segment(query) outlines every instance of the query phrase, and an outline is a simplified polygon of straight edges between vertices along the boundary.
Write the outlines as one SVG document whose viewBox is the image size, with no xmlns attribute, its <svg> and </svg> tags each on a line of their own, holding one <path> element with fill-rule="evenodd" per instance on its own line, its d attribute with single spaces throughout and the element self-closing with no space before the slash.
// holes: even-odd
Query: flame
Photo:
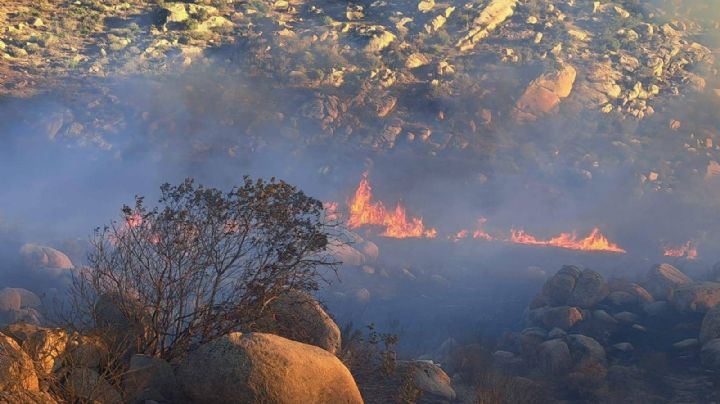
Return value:
<svg viewBox="0 0 720 404">
<path fill-rule="evenodd" d="M 476 230 L 474 231 L 473 236 L 474 239 L 482 239 L 490 241 L 491 240 L 495 240 L 493 239 L 495 238 L 481 228 L 487 221 L 488 220 L 484 217 L 480 217 L 478 220 L 478 226 Z"/>
<path fill-rule="evenodd" d="M 469 234 L 469 231 L 464 229 L 456 233 L 454 236 L 450 237 L 451 240 L 456 242 L 467 238 Z"/>
<path fill-rule="evenodd" d="M 360 182 L 353 198 L 349 203 L 350 213 L 348 224 L 350 228 L 356 228 L 366 225 L 373 225 L 384 226 L 385 230 L 381 235 L 386 237 L 397 238 L 422 237 L 432 238 L 436 237 L 437 233 L 436 229 L 432 228 L 426 229 L 421 218 L 414 217 L 408 218 L 405 208 L 401 203 L 398 203 L 393 211 L 388 211 L 382 202 L 373 202 L 372 190 L 368 178 L 368 172 L 365 172 Z"/>
<path fill-rule="evenodd" d="M 586 251 L 601 251 L 619 253 L 627 252 L 616 244 L 612 243 L 600 232 L 599 228 L 595 227 L 587 237 L 578 240 L 576 233 L 563 233 L 548 240 L 539 239 L 523 230 L 511 230 L 511 242 L 522 244 L 554 247 Z"/>
<path fill-rule="evenodd" d="M 664 256 L 673 257 L 684 257 L 689 260 L 695 260 L 698 256 L 698 252 L 693 240 L 689 240 L 683 245 L 676 247 L 664 247 Z"/>
</svg>

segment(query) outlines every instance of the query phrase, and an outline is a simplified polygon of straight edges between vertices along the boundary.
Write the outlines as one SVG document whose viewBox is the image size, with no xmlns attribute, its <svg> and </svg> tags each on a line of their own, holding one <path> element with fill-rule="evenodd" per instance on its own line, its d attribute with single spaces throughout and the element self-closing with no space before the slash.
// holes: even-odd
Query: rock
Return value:
<svg viewBox="0 0 720 404">
<path fill-rule="evenodd" d="M 567 330 L 583 319 L 583 314 L 578 308 L 566 306 L 556 307 L 545 310 L 542 322 L 548 328 L 554 328 L 556 327 L 565 330 Z"/>
<path fill-rule="evenodd" d="M 631 343 L 625 342 L 615 344 L 611 347 L 618 351 L 624 353 L 628 353 L 634 351 L 634 347 Z"/>
<path fill-rule="evenodd" d="M 424 13 L 431 11 L 435 7 L 435 3 L 434 0 L 421 0 L 418 4 L 417 6 L 418 10 Z"/>
<path fill-rule="evenodd" d="M 174 22 L 178 23 L 183 22 L 189 19 L 189 15 L 185 3 L 165 3 L 163 9 L 167 15 L 166 22 Z"/>
<path fill-rule="evenodd" d="M 618 320 L 614 317 L 612 316 L 604 310 L 596 310 L 594 311 L 593 312 L 593 318 L 607 324 L 617 324 Z"/>
<path fill-rule="evenodd" d="M 380 52 L 389 46 L 396 38 L 394 34 L 388 31 L 382 31 L 372 36 L 369 42 L 364 49 L 367 53 L 376 53 Z"/>
<path fill-rule="evenodd" d="M 321 347 L 334 355 L 339 351 L 341 344 L 341 336 L 340 329 L 333 320 L 313 297 L 306 293 L 295 290 L 291 290 L 272 301 L 267 305 L 263 317 L 257 321 L 257 331 L 271 333 L 300 342 Z"/>
<path fill-rule="evenodd" d="M 694 338 L 689 338 L 691 339 L 685 339 L 681 341 L 677 342 L 672 345 L 674 349 L 681 351 L 685 351 L 694 349 L 701 345 L 699 340 Z"/>
<path fill-rule="evenodd" d="M 576 70 L 570 65 L 566 64 L 560 69 L 556 71 L 543 74 L 529 84 L 525 91 L 516 104 L 515 114 L 516 118 L 522 121 L 533 120 L 540 115 L 551 113 L 559 105 L 562 98 L 566 98 L 571 92 L 576 76 Z"/>
<path fill-rule="evenodd" d="M 400 361 L 398 364 L 398 370 L 401 374 L 405 372 L 411 372 L 414 386 L 423 392 L 443 399 L 452 401 L 456 398 L 456 394 L 451 385 L 451 381 L 448 375 L 437 365 L 431 362 L 423 361 Z"/>
<path fill-rule="evenodd" d="M 328 251 L 332 254 L 334 258 L 343 263 L 343 265 L 354 266 L 360 266 L 366 263 L 366 258 L 364 254 L 356 249 L 352 246 L 344 243 L 333 243 L 331 242 L 328 246 Z"/>
<path fill-rule="evenodd" d="M 487 5 L 473 21 L 472 27 L 469 31 L 456 45 L 462 53 L 474 48 L 476 44 L 489 36 L 489 34 L 514 13 L 514 9 L 517 4 L 518 0 L 491 0 Z"/>
<path fill-rule="evenodd" d="M 521 372 L 525 366 L 523 359 L 517 356 L 513 353 L 508 351 L 498 350 L 493 353 L 493 365 L 504 372 L 509 373 Z"/>
<path fill-rule="evenodd" d="M 72 262 L 66 255 L 59 251 L 50 247 L 34 245 L 35 244 L 26 244 L 21 247 L 20 252 L 21 258 L 28 267 L 35 269 L 50 269 L 57 273 L 70 269 L 74 267 Z"/>
<path fill-rule="evenodd" d="M 584 269 L 577 281 L 574 289 L 568 300 L 568 305 L 577 306 L 583 308 L 590 308 L 592 307 L 604 299 L 608 294 L 608 288 L 602 276 L 598 273 L 589 269 Z"/>
<path fill-rule="evenodd" d="M 42 375 L 48 375 L 59 368 L 61 363 L 61 356 L 65 351 L 68 340 L 68 335 L 66 331 L 60 328 L 54 329 L 45 328 L 23 323 L 19 323 L 10 325 L 2 330 L 4 334 L 11 337 L 16 340 L 21 347 L 31 358 L 34 362 L 37 372 Z"/>
<path fill-rule="evenodd" d="M 554 339 L 540 343 L 539 358 L 539 363 L 541 368 L 546 372 L 550 374 L 561 374 L 567 372 L 572 365 L 572 361 L 570 351 L 568 345 L 563 341 L 559 339 Z"/>
<path fill-rule="evenodd" d="M 676 288 L 683 285 L 693 282 L 688 276 L 669 264 L 661 264 L 653 267 L 647 274 L 645 287 L 655 300 L 670 300 Z"/>
<path fill-rule="evenodd" d="M 592 363 L 604 364 L 606 361 L 606 354 L 604 348 L 593 338 L 579 334 L 570 334 L 567 339 L 570 351 L 574 361 L 577 365 Z"/>
<path fill-rule="evenodd" d="M 673 307 L 669 302 L 665 301 L 657 301 L 647 305 L 643 307 L 643 311 L 649 316 L 654 317 L 658 317 L 665 316 L 669 314 L 673 311 Z"/>
<path fill-rule="evenodd" d="M 675 289 L 672 300 L 677 310 L 687 312 L 706 312 L 720 303 L 720 283 L 714 282 L 703 282 L 701 283 L 694 283 L 681 285 Z"/>
<path fill-rule="evenodd" d="M 21 299 L 21 308 L 37 308 L 41 306 L 42 302 L 40 298 L 34 293 L 26 289 L 20 288 L 4 288 L 3 291 L 6 290 L 15 292 L 20 295 Z M 2 292 L 0 290 L 0 295 Z"/>
<path fill-rule="evenodd" d="M 112 387 L 98 372 L 93 369 L 85 368 L 74 368 L 69 373 L 65 382 L 65 387 L 69 395 L 78 399 L 82 402 L 97 402 L 105 404 L 116 403 L 123 403 L 122 398 L 119 392 Z"/>
<path fill-rule="evenodd" d="M 40 313 L 36 310 L 32 308 L 28 308 L 26 309 L 0 311 L 0 325 L 7 325 L 17 323 L 26 323 L 36 325 L 41 325 L 42 321 L 42 317 Z"/>
<path fill-rule="evenodd" d="M 7 335 L 0 334 L 0 391 L 8 392 L 19 391 L 39 391 L 39 381 L 31 357 L 25 352 L 24 352 L 16 341 Z"/>
<path fill-rule="evenodd" d="M 350 372 L 335 356 L 320 348 L 289 340 L 272 334 L 252 333 L 247 334 L 231 333 L 201 346 L 181 361 L 176 374 L 179 382 L 188 398 L 199 403 L 235 403 L 239 402 L 306 403 L 320 402 L 333 403 L 363 403 L 362 398 Z"/>
<path fill-rule="evenodd" d="M 578 268 L 574 266 L 565 266 L 559 271 L 544 284 L 541 294 L 547 302 L 549 304 L 554 306 L 567 304 L 567 300 L 575 287 L 575 284 L 582 271 Z"/>
<path fill-rule="evenodd" d="M 15 290 L 9 288 L 5 288 L 0 291 L 0 311 L 20 310 L 22 301 L 21 295 Z"/>
<path fill-rule="evenodd" d="M 555 327 L 548 332 L 547 337 L 551 339 L 553 339 L 564 338 L 567 334 L 565 330 Z"/>
<path fill-rule="evenodd" d="M 705 343 L 713 339 L 720 338 L 720 307 L 714 307 L 707 312 L 704 317 L 701 326 L 699 335 L 699 339 L 701 343 Z"/>
<path fill-rule="evenodd" d="M 10 392 L 4 391 L 0 393 L 0 402 L 4 404 L 55 404 L 59 402 L 48 393 L 37 391 L 12 391 Z"/>
<path fill-rule="evenodd" d="M 409 55 L 405 63 L 405 68 L 412 69 L 427 65 L 432 61 L 428 56 L 418 52 L 416 52 L 410 55 Z"/>
<path fill-rule="evenodd" d="M 539 327 L 531 327 L 525 329 L 520 333 L 524 335 L 537 338 L 542 341 L 546 339 L 547 335 L 547 331 Z"/>
<path fill-rule="evenodd" d="M 123 378 L 123 389 L 126 401 L 137 402 L 145 402 L 152 400 L 159 402 L 172 402 L 179 389 L 175 377 L 173 370 L 169 363 L 161 359 L 145 355 L 135 355 L 131 358 L 129 367 Z"/>
<path fill-rule="evenodd" d="M 608 302 L 615 306 L 628 306 L 637 303 L 637 297 L 629 293 L 622 291 L 617 291 L 615 292 L 611 292 L 607 297 Z"/>
<path fill-rule="evenodd" d="M 717 370 L 720 369 L 720 338 L 716 339 L 713 339 L 703 344 L 700 354 L 701 361 L 702 365 L 708 368 Z"/>
<path fill-rule="evenodd" d="M 635 314 L 630 312 L 625 311 L 615 314 L 614 317 L 616 319 L 620 322 L 628 324 L 632 324 L 636 322 L 639 318 L 640 317 Z"/>
</svg>

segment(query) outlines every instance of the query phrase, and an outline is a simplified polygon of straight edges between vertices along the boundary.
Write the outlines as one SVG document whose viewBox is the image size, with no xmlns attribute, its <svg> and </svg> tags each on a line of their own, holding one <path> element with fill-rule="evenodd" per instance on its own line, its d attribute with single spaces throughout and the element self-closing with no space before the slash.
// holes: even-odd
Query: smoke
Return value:
<svg viewBox="0 0 720 404">
<path fill-rule="evenodd" d="M 67 253 L 78 266 L 83 264 L 87 238 L 93 228 L 116 218 L 120 207 L 140 194 L 153 201 L 162 182 L 176 183 L 189 175 L 204 185 L 227 189 L 240 182 L 242 175 L 282 178 L 321 200 L 346 204 L 364 170 L 369 170 L 376 197 L 390 205 L 401 200 L 411 213 L 439 230 L 438 240 L 383 240 L 372 230 L 360 229 L 361 235 L 379 243 L 381 258 L 368 269 L 348 268 L 325 296 L 340 319 L 403 329 L 406 345 L 427 337 L 429 346 L 460 329 L 471 331 L 498 319 L 491 309 L 487 319 L 466 320 L 479 307 L 511 307 L 517 315 L 544 276 L 569 263 L 590 266 L 612 275 L 634 277 L 662 258 L 661 247 L 696 240 L 702 259 L 688 266 L 700 272 L 720 258 L 717 208 L 720 200 L 717 181 L 701 179 L 715 151 L 697 151 L 697 141 L 716 134 L 718 101 L 704 94 L 681 99 L 641 123 L 631 119 L 610 122 L 602 113 L 568 111 L 530 125 L 511 123 L 509 111 L 517 94 L 503 91 L 519 82 L 528 82 L 539 74 L 538 67 L 516 68 L 511 65 L 493 70 L 495 102 L 505 105 L 484 131 L 469 130 L 481 121 L 465 112 L 491 107 L 475 100 L 478 83 L 468 83 L 468 93 L 428 101 L 435 88 L 418 85 L 397 96 L 425 121 L 435 122 L 440 111 L 445 117 L 431 137 L 437 144 L 468 138 L 470 147 L 439 150 L 399 136 L 394 148 L 376 146 L 364 136 L 384 130 L 389 123 L 374 116 L 353 116 L 330 132 L 298 112 L 322 96 L 267 78 L 247 78 L 242 50 L 218 50 L 209 63 L 167 76 L 92 79 L 69 95 L 61 88 L 24 100 L 0 100 L 0 219 L 0 286 L 38 287 L 36 275 L 24 271 L 18 252 L 24 243 L 46 244 Z M 474 230 L 480 217 L 486 218 L 485 230 L 501 233 L 519 227 L 545 238 L 573 230 L 583 235 L 596 226 L 629 252 L 625 255 L 592 254 L 543 249 L 477 240 L 454 242 L 446 239 L 461 229 Z M 655 1 L 670 17 L 684 8 L 709 20 L 720 18 L 720 6 L 711 1 Z M 520 316 L 506 315 L 494 329 L 509 329 Z M 316 46 L 308 51 L 317 60 L 327 60 L 331 52 Z M 59 287 L 65 279 L 45 279 L 42 288 Z M 682 132 L 667 130 L 670 118 L 682 122 Z M 696 39 L 703 43 L 720 44 L 714 33 Z M 369 290 L 369 300 L 358 303 L 361 289 Z M 428 323 L 441 324 L 441 330 L 423 331 Z M 361 91 L 352 86 L 343 103 Z M 660 179 L 647 179 L 654 171 Z M 452 312 L 450 321 L 439 320 Z M 405 327 L 417 319 L 417 327 Z"/>
</svg>

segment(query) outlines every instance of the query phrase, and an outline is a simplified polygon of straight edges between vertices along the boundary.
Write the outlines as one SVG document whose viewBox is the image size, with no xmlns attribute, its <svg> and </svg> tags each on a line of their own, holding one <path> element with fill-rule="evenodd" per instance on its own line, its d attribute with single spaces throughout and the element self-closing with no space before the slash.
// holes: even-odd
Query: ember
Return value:
<svg viewBox="0 0 720 404">
<path fill-rule="evenodd" d="M 435 238 L 438 232 L 433 228 L 426 228 L 423 222 L 422 218 L 414 217 L 408 218 L 405 208 L 401 203 L 398 203 L 393 211 L 388 211 L 382 202 L 374 202 L 371 187 L 368 178 L 368 172 L 365 172 L 360 182 L 353 198 L 349 203 L 350 215 L 348 222 L 350 228 L 356 228 L 367 225 L 384 226 L 385 230 L 381 235 L 386 237 L 397 238 L 418 238 L 422 237 L 429 238 Z"/>
</svg>

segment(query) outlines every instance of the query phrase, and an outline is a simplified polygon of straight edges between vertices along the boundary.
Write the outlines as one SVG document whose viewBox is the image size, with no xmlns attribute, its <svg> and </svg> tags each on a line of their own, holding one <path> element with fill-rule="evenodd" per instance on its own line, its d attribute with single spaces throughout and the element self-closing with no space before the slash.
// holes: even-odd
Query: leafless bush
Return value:
<svg viewBox="0 0 720 404">
<path fill-rule="evenodd" d="M 129 351 L 170 359 L 177 358 L 195 346 L 237 329 L 259 318 L 270 301 L 290 290 L 315 291 L 323 279 L 323 270 L 335 270 L 337 262 L 326 250 L 336 224 L 326 221 L 321 203 L 282 181 L 254 181 L 245 176 L 243 185 L 225 193 L 216 189 L 196 186 L 190 178 L 178 186 L 162 185 L 158 207 L 147 208 L 142 197 L 136 197 L 135 207 L 123 206 L 120 220 L 94 232 L 88 268 L 76 272 L 70 294 L 74 325 L 83 330 L 110 330 L 104 336 L 116 335 Z"/>
</svg>

